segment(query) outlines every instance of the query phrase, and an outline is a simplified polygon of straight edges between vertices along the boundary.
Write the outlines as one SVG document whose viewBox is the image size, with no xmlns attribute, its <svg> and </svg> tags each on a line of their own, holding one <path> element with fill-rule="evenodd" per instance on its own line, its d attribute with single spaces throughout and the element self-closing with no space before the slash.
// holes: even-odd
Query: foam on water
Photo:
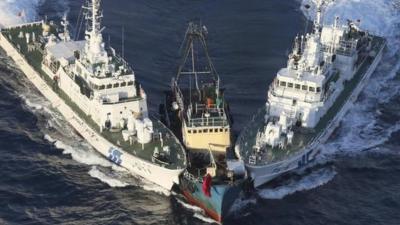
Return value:
<svg viewBox="0 0 400 225">
<path fill-rule="evenodd" d="M 399 29 L 398 27 L 400 19 L 399 9 L 400 5 L 400 0 L 335 0 L 337 1 L 328 0 L 329 4 L 326 10 L 324 21 L 325 24 L 332 24 L 336 16 L 338 16 L 342 23 L 346 23 L 347 19 L 354 21 L 360 20 L 360 27 L 365 30 L 369 31 L 370 33 L 385 37 L 388 39 L 389 50 L 392 54 L 397 52 L 399 48 Z M 314 20 L 316 12 L 315 7 L 316 0 L 302 0 L 302 11 L 309 20 Z M 310 5 L 311 7 L 308 11 L 303 5 Z"/>
<path fill-rule="evenodd" d="M 281 199 L 288 195 L 292 194 L 299 191 L 303 191 L 313 189 L 320 186 L 325 184 L 332 180 L 336 176 L 336 171 L 331 168 L 324 168 L 317 170 L 313 171 L 308 175 L 303 177 L 299 180 L 295 180 L 289 181 L 289 183 L 285 185 L 270 189 L 269 188 L 263 189 L 258 191 L 258 195 L 263 198 L 268 199 Z"/>
<path fill-rule="evenodd" d="M 185 208 L 196 213 L 203 213 L 204 215 L 204 210 L 202 208 L 189 204 L 185 201 L 181 200 L 178 196 L 176 199 L 178 203 L 184 207 Z"/>
<path fill-rule="evenodd" d="M 104 173 L 97 168 L 97 166 L 93 166 L 89 172 L 89 176 L 90 175 L 93 177 L 98 179 L 104 183 L 108 184 L 111 187 L 124 187 L 129 186 L 129 184 L 120 180 L 121 179 L 115 178 L 114 178 Z"/>
<path fill-rule="evenodd" d="M 113 164 L 99 155 L 98 155 L 94 152 L 89 151 L 89 146 L 85 146 L 85 144 L 83 143 L 78 143 L 82 145 L 79 147 L 69 145 L 60 140 L 57 140 L 52 137 L 48 134 L 47 133 L 44 137 L 45 139 L 54 144 L 55 147 L 62 150 L 64 155 L 65 154 L 69 154 L 76 161 L 84 164 L 91 165 L 100 165 L 104 167 L 109 167 L 113 166 Z"/>
<path fill-rule="evenodd" d="M 137 185 L 139 186 L 144 189 L 144 190 L 153 192 L 166 196 L 170 196 L 171 194 L 172 193 L 168 190 L 158 185 L 148 181 L 144 179 L 139 179 L 142 181 Z"/>
<path fill-rule="evenodd" d="M 192 212 L 194 217 L 204 222 L 209 223 L 218 223 L 218 222 L 205 215 L 205 213 L 203 209 L 194 205 L 192 205 L 183 200 L 180 199 L 180 195 L 175 198 L 180 205 Z M 172 194 L 174 195 L 178 195 L 177 194 L 173 192 Z"/>
<path fill-rule="evenodd" d="M 210 223 L 218 223 L 218 222 L 207 216 L 204 216 L 204 214 L 198 213 L 194 213 L 194 215 L 193 216 L 198 219 L 202 220 L 203 222 Z"/>
</svg>

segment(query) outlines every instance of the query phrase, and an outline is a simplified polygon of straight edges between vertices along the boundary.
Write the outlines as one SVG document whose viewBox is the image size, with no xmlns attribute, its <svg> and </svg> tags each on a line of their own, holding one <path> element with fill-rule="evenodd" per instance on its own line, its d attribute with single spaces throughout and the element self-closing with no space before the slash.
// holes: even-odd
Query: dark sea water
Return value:
<svg viewBox="0 0 400 225">
<path fill-rule="evenodd" d="M 197 224 L 207 224 L 213 222 L 203 217 L 200 210 L 189 206 L 175 197 L 111 164 L 99 155 L 69 127 L 67 123 L 33 87 L 2 53 L 0 63 L 0 224 Z M 326 145 L 317 161 L 311 168 L 286 177 L 257 191 L 252 196 L 236 200 L 226 224 L 304 225 L 331 224 L 362 225 L 367 224 L 400 225 L 400 77 L 398 73 L 400 66 L 398 51 L 400 32 L 399 2 L 394 0 L 347 0 L 338 0 L 328 13 L 328 18 L 335 15 L 362 17 L 363 24 L 373 32 L 387 37 L 389 44 L 383 60 L 359 99 Z M 162 91 L 168 88 L 178 64 L 179 50 L 188 21 L 198 20 L 208 27 L 210 53 L 221 78 L 235 120 L 234 129 L 237 134 L 256 110 L 265 103 L 267 88 L 278 70 L 285 65 L 293 37 L 306 29 L 308 23 L 298 0 L 245 0 L 103 0 L 105 37 L 120 53 L 121 49 L 122 26 L 125 31 L 125 57 L 135 70 L 137 78 L 143 85 L 150 98 L 150 109 L 155 111 L 162 98 Z M 51 19 L 56 19 L 68 11 L 72 24 L 76 23 L 82 0 L 16 0 L 0 2 L 0 19 L 26 8 L 27 14 L 31 17 L 47 15 Z"/>
</svg>

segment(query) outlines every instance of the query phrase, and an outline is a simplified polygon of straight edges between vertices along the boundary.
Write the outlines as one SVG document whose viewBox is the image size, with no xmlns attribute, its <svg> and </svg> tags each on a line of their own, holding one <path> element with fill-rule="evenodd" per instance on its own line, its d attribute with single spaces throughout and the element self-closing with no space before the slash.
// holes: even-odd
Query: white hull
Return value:
<svg viewBox="0 0 400 225">
<path fill-rule="evenodd" d="M 16 64 L 40 92 L 52 103 L 52 107 L 58 110 L 77 132 L 85 138 L 99 153 L 121 166 L 127 169 L 134 174 L 142 177 L 168 190 L 172 188 L 173 184 L 179 182 L 178 178 L 184 169 L 179 169 L 173 170 L 164 168 L 150 162 L 141 159 L 125 152 L 121 149 L 109 142 L 96 132 L 81 119 L 46 83 L 40 76 L 27 62 L 24 58 L 2 34 L 0 34 L 0 45 L 10 57 L 14 60 Z"/>
<path fill-rule="evenodd" d="M 325 143 L 333 132 L 339 125 L 341 120 L 350 108 L 351 108 L 372 74 L 376 68 L 382 57 L 383 51 L 385 45 L 383 45 L 372 63 L 363 77 L 357 85 L 347 101 L 340 110 L 330 122 L 327 126 L 325 130 L 311 143 L 302 151 L 298 154 L 287 159 L 283 161 L 272 164 L 260 166 L 255 166 L 246 164 L 246 168 L 254 182 L 254 186 L 257 187 L 262 185 L 283 174 L 305 166 L 309 163 L 315 159 L 316 155 L 320 152 L 321 148 L 321 144 Z"/>
</svg>

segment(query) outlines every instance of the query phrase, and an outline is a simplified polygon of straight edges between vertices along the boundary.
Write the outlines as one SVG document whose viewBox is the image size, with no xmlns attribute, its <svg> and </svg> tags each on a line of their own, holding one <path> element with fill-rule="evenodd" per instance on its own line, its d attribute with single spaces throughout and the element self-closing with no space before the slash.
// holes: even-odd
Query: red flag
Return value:
<svg viewBox="0 0 400 225">
<path fill-rule="evenodd" d="M 207 175 L 203 177 L 202 192 L 203 190 L 204 195 L 208 196 L 206 197 L 211 197 L 211 193 L 210 190 L 212 179 L 210 175 L 208 173 Z"/>
</svg>

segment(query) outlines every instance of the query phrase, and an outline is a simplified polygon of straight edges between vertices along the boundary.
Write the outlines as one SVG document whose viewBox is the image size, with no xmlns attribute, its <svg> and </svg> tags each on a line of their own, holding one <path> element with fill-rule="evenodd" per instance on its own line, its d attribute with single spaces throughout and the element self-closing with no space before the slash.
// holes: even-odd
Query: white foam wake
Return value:
<svg viewBox="0 0 400 225">
<path fill-rule="evenodd" d="M 204 213 L 204 210 L 201 208 L 191 204 L 187 203 L 179 198 L 178 196 L 176 199 L 178 203 L 184 207 L 185 208 L 196 213 Z"/>
<path fill-rule="evenodd" d="M 289 183 L 285 185 L 270 189 L 269 188 L 263 189 L 258 191 L 258 195 L 263 198 L 268 199 L 281 199 L 286 196 L 294 193 L 300 191 L 310 190 L 325 184 L 332 180 L 336 176 L 336 171 L 330 168 L 324 168 L 312 172 L 312 173 L 304 177 L 299 180 L 295 180 L 289 181 Z"/>
<path fill-rule="evenodd" d="M 207 216 L 204 216 L 204 214 L 198 213 L 194 213 L 194 215 L 193 216 L 198 219 L 204 221 L 202 222 L 211 223 L 218 223 L 218 222 Z"/>
<path fill-rule="evenodd" d="M 123 181 L 122 181 L 117 177 L 112 177 L 104 173 L 97 168 L 97 166 L 93 166 L 89 172 L 89 176 L 90 175 L 93 177 L 98 179 L 104 183 L 108 184 L 111 187 L 125 187 L 129 185 L 129 184 Z"/>
<path fill-rule="evenodd" d="M 112 163 L 107 160 L 103 157 L 95 153 L 90 151 L 91 146 L 87 146 L 85 142 L 78 142 L 74 145 L 80 145 L 79 147 L 77 146 L 72 146 L 67 144 L 60 140 L 55 139 L 48 134 L 45 134 L 44 138 L 50 142 L 54 144 L 55 147 L 62 150 L 63 154 L 69 154 L 77 162 L 89 165 L 99 165 L 105 167 L 112 167 L 113 165 Z"/>
<path fill-rule="evenodd" d="M 399 34 L 399 30 L 398 26 L 400 21 L 400 15 L 399 10 L 400 4 L 400 0 L 334 0 L 336 1 L 329 0 L 332 2 L 327 6 L 324 22 L 326 24 L 332 24 L 336 16 L 338 16 L 342 23 L 346 23 L 347 19 L 354 21 L 360 20 L 360 27 L 374 34 L 386 37 L 389 41 L 390 51 L 393 53 L 399 49 L 399 41 L 397 38 Z M 315 7 L 316 0 L 302 0 L 302 11 L 309 20 L 314 20 L 316 12 Z M 310 4 L 311 8 L 307 10 L 305 6 Z"/>
<path fill-rule="evenodd" d="M 182 200 L 178 197 L 176 198 L 175 198 L 180 205 L 181 205 L 185 208 L 193 212 L 194 213 L 193 216 L 198 219 L 204 221 L 202 222 L 211 223 L 218 223 L 218 222 L 207 216 L 205 216 L 205 213 L 203 209 L 199 207 L 189 204 Z"/>
</svg>

